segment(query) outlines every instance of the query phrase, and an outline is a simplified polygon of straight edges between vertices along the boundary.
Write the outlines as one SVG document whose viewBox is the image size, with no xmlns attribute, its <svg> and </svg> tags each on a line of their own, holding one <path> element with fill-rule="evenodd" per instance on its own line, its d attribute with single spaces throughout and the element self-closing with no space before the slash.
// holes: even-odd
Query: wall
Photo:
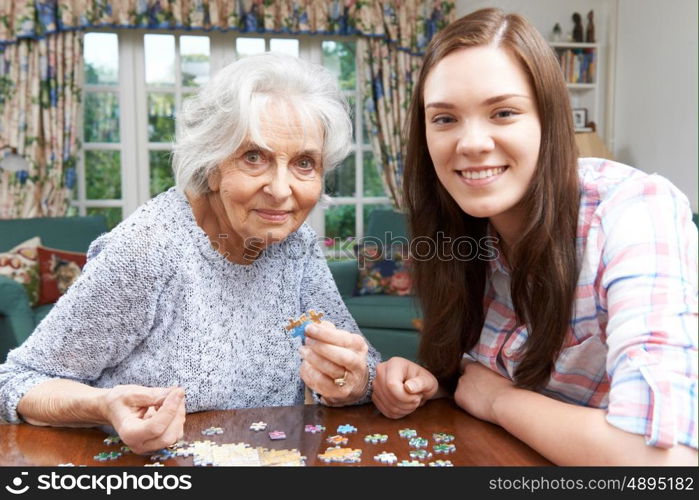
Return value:
<svg viewBox="0 0 699 500">
<path fill-rule="evenodd" d="M 610 131 L 607 127 L 607 109 L 605 104 L 609 99 L 606 83 L 609 79 L 608 69 L 610 37 L 616 32 L 612 28 L 615 24 L 614 19 L 616 0 L 466 0 L 456 0 L 457 16 L 465 15 L 480 8 L 491 7 L 498 7 L 508 12 L 520 13 L 533 23 L 546 39 L 550 40 L 553 26 L 558 22 L 563 30 L 564 39 L 572 34 L 573 26 L 572 16 L 575 11 L 582 15 L 584 31 L 587 26 L 587 12 L 594 10 L 596 41 L 601 46 L 598 56 L 598 86 L 596 90 L 573 91 L 571 103 L 574 108 L 588 108 L 588 119 L 595 121 L 600 137 L 605 138 L 607 143 L 611 143 Z"/>
<path fill-rule="evenodd" d="M 697 139 L 699 134 L 698 121 L 698 72 L 697 29 L 698 9 L 696 0 L 620 0 L 616 83 L 615 122 L 615 153 L 618 159 L 648 172 L 656 172 L 668 178 L 688 196 L 694 212 L 698 212 L 697 201 L 698 168 Z"/>
<path fill-rule="evenodd" d="M 600 85 L 598 97 L 600 102 L 600 134 L 617 159 L 648 172 L 656 172 L 668 178 L 688 196 L 694 212 L 698 211 L 698 164 L 697 139 L 699 132 L 698 93 L 697 0 L 456 0 L 457 17 L 481 8 L 493 6 L 525 15 L 548 39 L 553 25 L 558 21 L 565 32 L 572 29 L 571 14 L 576 11 L 583 15 L 594 9 L 597 40 L 602 45 L 600 57 L 600 82 L 611 80 L 612 88 Z M 613 68 L 606 67 L 610 60 Z"/>
</svg>

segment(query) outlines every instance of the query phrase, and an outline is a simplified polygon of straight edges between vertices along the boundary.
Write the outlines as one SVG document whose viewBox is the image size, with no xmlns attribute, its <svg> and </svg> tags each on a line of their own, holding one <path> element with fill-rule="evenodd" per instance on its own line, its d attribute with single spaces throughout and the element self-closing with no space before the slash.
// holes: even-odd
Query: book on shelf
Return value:
<svg viewBox="0 0 699 500">
<path fill-rule="evenodd" d="M 575 49 L 567 48 L 565 49 L 556 49 L 560 65 L 567 83 L 595 83 L 596 79 L 596 51 L 592 49 Z"/>
</svg>

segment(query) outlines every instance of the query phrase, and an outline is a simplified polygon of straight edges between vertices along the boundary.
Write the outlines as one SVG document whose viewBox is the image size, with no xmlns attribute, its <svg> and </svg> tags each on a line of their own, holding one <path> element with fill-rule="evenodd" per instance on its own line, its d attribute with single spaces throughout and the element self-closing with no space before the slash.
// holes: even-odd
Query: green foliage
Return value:
<svg viewBox="0 0 699 500">
<path fill-rule="evenodd" d="M 168 93 L 148 93 L 148 130 L 150 142 L 169 142 L 174 141 L 175 131 L 175 121 L 174 117 L 175 107 L 175 98 L 174 94 Z"/>
<path fill-rule="evenodd" d="M 170 151 L 149 151 L 150 177 L 150 194 L 153 197 L 167 190 L 175 184 L 174 177 L 170 162 Z"/>
<path fill-rule="evenodd" d="M 340 88 L 344 90 L 354 90 L 356 87 L 356 55 L 356 42 L 322 41 L 323 65 L 332 70 L 338 77 Z"/>
<path fill-rule="evenodd" d="M 209 63 L 209 54 L 181 54 L 181 65 L 182 85 L 185 87 L 197 87 L 200 85 L 196 82 L 196 78 L 200 75 L 186 71 L 185 67 L 191 70 L 192 66 L 187 67 L 189 63 Z M 208 68 L 208 64 L 204 67 Z"/>
<path fill-rule="evenodd" d="M 325 212 L 325 234 L 327 238 L 346 238 L 355 236 L 355 218 L 356 210 L 355 205 L 339 205 L 330 207 Z"/>
<path fill-rule="evenodd" d="M 86 150 L 85 155 L 86 195 L 87 199 L 95 200 L 114 199 L 121 199 L 121 172 L 120 151 L 108 151 Z"/>
<path fill-rule="evenodd" d="M 95 66 L 91 64 L 86 62 L 84 66 L 85 70 L 85 84 L 99 84 L 99 74 Z"/>
<path fill-rule="evenodd" d="M 386 196 L 386 194 L 380 174 L 378 166 L 375 163 L 373 153 L 365 151 L 363 157 L 363 177 L 364 195 L 367 196 L 379 197 Z"/>
<path fill-rule="evenodd" d="M 99 142 L 118 143 L 120 140 L 119 127 L 119 101 L 117 93 L 107 92 L 85 92 L 84 115 L 84 135 L 86 143 L 95 142 Z"/>
<path fill-rule="evenodd" d="M 116 68 L 118 61 L 115 61 L 115 67 L 97 66 L 85 60 L 84 67 L 85 84 L 98 84 L 102 85 L 107 84 L 118 84 L 118 76 Z"/>
</svg>

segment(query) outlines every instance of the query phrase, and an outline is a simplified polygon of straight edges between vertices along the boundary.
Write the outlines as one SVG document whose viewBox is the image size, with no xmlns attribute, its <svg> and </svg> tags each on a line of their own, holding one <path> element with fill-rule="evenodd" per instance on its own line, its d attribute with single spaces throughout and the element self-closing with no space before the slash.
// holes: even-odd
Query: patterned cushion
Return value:
<svg viewBox="0 0 699 500">
<path fill-rule="evenodd" d="M 55 249 L 40 246 L 38 249 L 39 258 L 40 280 L 40 293 L 38 305 L 55 303 L 79 277 L 86 262 L 86 254 Z"/>
<path fill-rule="evenodd" d="M 0 274 L 16 281 L 24 286 L 32 306 L 36 305 L 39 299 L 40 292 L 38 248 L 41 244 L 40 237 L 36 236 L 18 245 L 9 251 L 0 254 Z"/>
<path fill-rule="evenodd" d="M 391 295 L 412 295 L 412 278 L 410 270 L 410 261 L 407 249 L 400 245 L 389 247 L 386 252 L 379 245 L 367 244 L 355 246 L 359 269 L 358 281 L 355 288 L 354 295 L 386 294 Z"/>
</svg>

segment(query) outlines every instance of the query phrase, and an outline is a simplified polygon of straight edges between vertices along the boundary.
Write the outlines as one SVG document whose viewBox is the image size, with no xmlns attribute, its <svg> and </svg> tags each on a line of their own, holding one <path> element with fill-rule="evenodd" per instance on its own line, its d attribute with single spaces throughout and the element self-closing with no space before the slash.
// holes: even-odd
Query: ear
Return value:
<svg viewBox="0 0 699 500">
<path fill-rule="evenodd" d="M 209 173 L 207 177 L 207 181 L 209 189 L 213 192 L 218 192 L 220 188 L 221 177 L 220 168 L 221 167 L 217 167 Z"/>
</svg>

